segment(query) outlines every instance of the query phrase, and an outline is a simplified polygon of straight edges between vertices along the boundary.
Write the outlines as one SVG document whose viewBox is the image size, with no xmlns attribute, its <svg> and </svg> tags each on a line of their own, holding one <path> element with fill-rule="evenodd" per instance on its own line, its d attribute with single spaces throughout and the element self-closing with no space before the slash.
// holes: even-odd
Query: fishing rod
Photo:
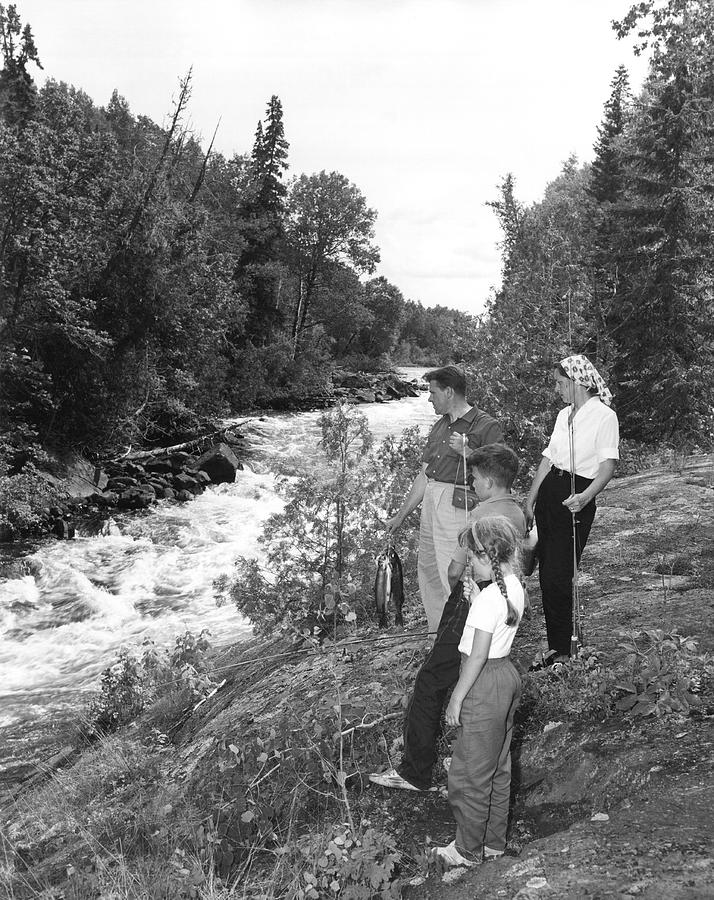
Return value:
<svg viewBox="0 0 714 900">
<path fill-rule="evenodd" d="M 570 510 L 572 523 L 573 572 L 572 585 L 572 623 L 570 649 L 570 657 L 576 656 L 583 641 L 581 618 L 579 584 L 579 570 L 577 556 L 577 542 L 578 536 L 576 510 Z M 574 497 L 576 492 L 575 477 L 574 426 L 575 406 L 573 401 L 571 415 L 569 415 L 568 426 L 570 461 L 571 496 Z"/>
<path fill-rule="evenodd" d="M 583 643 L 583 636 L 581 618 L 579 583 L 579 572 L 577 554 L 577 542 L 578 536 L 576 514 L 575 510 L 570 510 L 572 523 L 573 559 L 572 597 L 572 621 L 570 651 L 571 658 L 577 655 L 579 649 Z M 568 429 L 570 464 L 571 496 L 575 497 L 575 462 L 574 431 L 575 405 L 574 388 L 570 387 L 571 401 L 571 412 L 568 417 Z M 572 290 L 567 291 L 569 345 L 571 349 L 573 345 L 572 334 Z"/>
</svg>

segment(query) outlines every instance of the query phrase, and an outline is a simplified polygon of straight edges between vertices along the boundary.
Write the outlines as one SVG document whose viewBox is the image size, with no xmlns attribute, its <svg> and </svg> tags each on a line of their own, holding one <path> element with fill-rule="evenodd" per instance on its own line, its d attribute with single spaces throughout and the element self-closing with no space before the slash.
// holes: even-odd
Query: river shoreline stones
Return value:
<svg viewBox="0 0 714 900">
<path fill-rule="evenodd" d="M 37 524 L 28 534 L 21 533 L 13 524 L 0 522 L 0 543 L 13 543 L 31 534 L 35 536 L 54 534 L 58 539 L 69 540 L 75 536 L 75 523 L 80 520 L 90 522 L 97 517 L 105 518 L 109 509 L 144 510 L 159 500 L 190 502 L 210 485 L 235 482 L 237 471 L 243 468 L 239 456 L 244 449 L 244 438 L 238 431 L 225 429 L 212 435 L 216 443 L 209 445 L 210 438 L 188 441 L 180 446 L 200 448 L 194 454 L 178 447 L 162 450 L 137 452 L 131 457 L 106 461 L 102 465 L 88 461 L 75 453 L 58 454 L 57 459 L 64 471 L 61 476 L 45 473 L 47 480 L 71 498 L 58 507 L 46 510 Z M 273 411 L 305 411 L 329 407 L 340 401 L 355 403 L 373 403 L 418 396 L 424 385 L 416 381 L 406 381 L 393 373 L 359 373 L 336 370 L 324 394 L 275 401 Z"/>
</svg>

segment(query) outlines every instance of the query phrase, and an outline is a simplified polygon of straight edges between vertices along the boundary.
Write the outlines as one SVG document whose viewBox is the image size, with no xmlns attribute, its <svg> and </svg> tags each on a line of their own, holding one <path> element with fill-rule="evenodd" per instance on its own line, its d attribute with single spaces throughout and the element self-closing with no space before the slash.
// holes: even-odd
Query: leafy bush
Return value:
<svg viewBox="0 0 714 900">
<path fill-rule="evenodd" d="M 300 876 L 292 890 L 285 895 L 293 900 L 319 900 L 324 897 L 339 895 L 342 900 L 369 900 L 373 897 L 389 898 L 401 896 L 399 884 L 395 879 L 395 869 L 400 856 L 391 837 L 368 826 L 361 827 L 355 832 L 345 825 L 337 825 L 323 833 L 306 835 L 297 841 L 298 855 L 293 852 L 291 859 L 293 871 L 300 871 Z"/>
<path fill-rule="evenodd" d="M 169 695 L 190 703 L 205 695 L 215 686 L 207 671 L 206 652 L 210 647 L 207 637 L 208 633 L 205 629 L 198 637 L 189 632 L 178 636 L 172 649 L 158 651 L 151 640 L 144 641 L 144 651 L 138 656 L 127 648 L 121 648 L 116 662 L 102 672 L 99 695 L 92 700 L 89 709 L 90 735 L 110 733 L 132 721 L 150 704 Z"/>
<path fill-rule="evenodd" d="M 614 676 L 604 664 L 601 652 L 583 646 L 576 656 L 529 675 L 525 680 L 523 706 L 535 706 L 542 711 L 545 718 L 567 717 L 571 719 L 588 718 L 607 715 L 611 706 L 610 692 L 614 684 Z"/>
<path fill-rule="evenodd" d="M 673 712 L 685 714 L 702 705 L 698 695 L 704 679 L 710 679 L 714 673 L 714 661 L 710 654 L 699 654 L 696 640 L 673 633 L 669 634 L 660 629 L 646 629 L 619 645 L 626 653 L 625 665 L 629 672 L 629 676 L 616 685 L 617 690 L 625 693 L 616 702 L 616 708 L 632 716 L 652 716 L 661 717 Z"/>
<path fill-rule="evenodd" d="M 31 531 L 39 526 L 47 509 L 59 503 L 61 499 L 60 493 L 36 468 L 32 463 L 27 463 L 18 474 L 11 476 L 5 473 L 0 474 L 0 531 L 5 527 L 16 533 Z"/>
</svg>

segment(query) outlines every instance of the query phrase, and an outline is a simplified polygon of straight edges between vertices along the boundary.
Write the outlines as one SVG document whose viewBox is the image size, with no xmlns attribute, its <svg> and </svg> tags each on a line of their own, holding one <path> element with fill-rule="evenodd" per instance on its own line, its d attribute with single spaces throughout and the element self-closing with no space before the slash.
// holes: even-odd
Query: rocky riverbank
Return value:
<svg viewBox="0 0 714 900">
<path fill-rule="evenodd" d="M 53 469 L 42 473 L 54 502 L 40 509 L 31 528 L 23 529 L 0 517 L 0 545 L 48 536 L 71 541 L 79 526 L 100 530 L 111 508 L 142 510 L 161 500 L 189 502 L 209 485 L 233 481 L 247 451 L 239 424 L 227 429 L 214 427 L 205 433 L 163 448 L 145 448 L 114 458 L 107 456 L 92 462 L 75 453 L 50 454 Z M 356 373 L 338 370 L 332 374 L 331 389 L 322 394 L 275 404 L 274 411 L 301 411 L 326 408 L 340 401 L 357 404 L 383 402 L 417 396 L 425 385 L 403 379 L 391 372 L 373 373 Z M 0 559 L 0 577 L 18 577 L 19 564 L 16 560 Z M 258 411 L 255 417 L 259 417 L 266 411 Z"/>
</svg>

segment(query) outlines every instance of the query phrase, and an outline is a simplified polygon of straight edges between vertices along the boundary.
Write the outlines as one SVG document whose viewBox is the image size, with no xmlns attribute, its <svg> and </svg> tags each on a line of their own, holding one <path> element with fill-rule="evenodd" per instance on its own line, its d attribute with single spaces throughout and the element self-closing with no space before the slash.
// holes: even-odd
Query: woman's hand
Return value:
<svg viewBox="0 0 714 900">
<path fill-rule="evenodd" d="M 571 495 L 563 501 L 563 505 L 569 509 L 573 513 L 579 512 L 591 501 L 583 494 L 575 494 L 571 494 Z"/>
<path fill-rule="evenodd" d="M 452 727 L 456 727 L 460 726 L 460 716 L 462 701 L 452 694 L 451 698 L 447 707 L 445 714 L 445 720 L 447 724 Z"/>
</svg>

